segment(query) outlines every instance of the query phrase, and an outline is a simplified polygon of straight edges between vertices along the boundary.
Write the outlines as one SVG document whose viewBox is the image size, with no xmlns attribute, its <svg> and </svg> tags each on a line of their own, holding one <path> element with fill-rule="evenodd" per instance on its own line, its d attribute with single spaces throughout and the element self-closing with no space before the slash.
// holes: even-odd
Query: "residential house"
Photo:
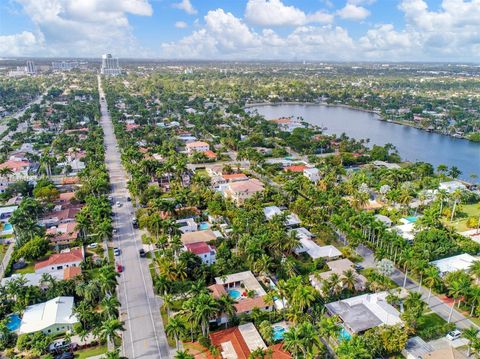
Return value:
<svg viewBox="0 0 480 359">
<path fill-rule="evenodd" d="M 242 204 L 248 199 L 252 197 L 257 193 L 263 191 L 264 187 L 263 183 L 256 179 L 249 179 L 245 181 L 235 182 L 229 183 L 223 191 L 223 195 L 233 201 L 238 205 Z"/>
<path fill-rule="evenodd" d="M 215 247 L 204 242 L 198 242 L 194 243 L 189 243 L 184 245 L 184 248 L 188 251 L 195 254 L 201 259 L 204 264 L 209 265 L 215 263 L 216 257 L 216 251 Z"/>
<path fill-rule="evenodd" d="M 366 294 L 337 301 L 326 304 L 325 306 L 330 315 L 337 315 L 343 322 L 344 327 L 352 334 L 360 334 L 369 329 L 382 325 L 392 325 L 401 324 L 400 313 L 397 309 L 390 305 L 387 301 L 388 292 L 381 292 L 372 294 Z"/>
<path fill-rule="evenodd" d="M 355 283 L 355 290 L 359 291 L 363 291 L 366 287 L 367 279 L 363 275 L 356 273 L 353 262 L 348 259 L 338 259 L 340 260 L 330 261 L 325 264 L 331 269 L 329 271 L 313 274 L 309 278 L 312 285 L 314 287 L 322 294 L 322 287 L 323 281 L 328 281 L 333 274 L 339 275 L 340 280 L 343 280 L 345 277 L 344 273 L 348 271 L 354 271 L 356 280 Z"/>
<path fill-rule="evenodd" d="M 458 255 L 430 262 L 430 264 L 436 266 L 439 270 L 441 277 L 451 272 L 462 270 L 460 271 L 468 271 L 474 262 L 480 260 L 469 254 L 466 253 Z"/>
<path fill-rule="evenodd" d="M 286 212 L 277 206 L 268 206 L 263 209 L 264 214 L 267 220 L 269 221 L 273 219 L 275 216 L 283 215 L 281 214 Z M 288 229 L 289 228 L 297 227 L 301 222 L 299 218 L 296 214 L 292 213 L 291 214 L 287 214 L 285 218 L 285 225 Z"/>
<path fill-rule="evenodd" d="M 73 325 L 79 322 L 74 313 L 74 297 L 61 296 L 39 304 L 32 305 L 27 307 L 23 315 L 18 334 L 25 334 L 37 332 L 40 331 L 47 335 L 54 335 L 73 330 Z"/>
<path fill-rule="evenodd" d="M 206 229 L 208 230 L 203 230 L 183 233 L 180 238 L 182 243 L 185 245 L 193 243 L 203 242 L 206 243 L 210 242 L 216 239 L 221 236 L 218 232 L 210 230 Z"/>
<path fill-rule="evenodd" d="M 335 247 L 331 245 L 321 246 L 317 244 L 312 240 L 307 239 L 303 237 L 300 237 L 300 245 L 295 251 L 296 254 L 306 253 L 313 259 L 321 258 L 336 259 L 343 254 Z"/>
<path fill-rule="evenodd" d="M 441 182 L 439 185 L 439 190 L 443 190 L 447 192 L 448 193 L 452 193 L 458 190 L 462 191 L 467 190 L 467 187 L 462 182 L 457 180 L 452 180 L 454 181 Z"/>
<path fill-rule="evenodd" d="M 183 233 L 195 232 L 198 231 L 198 225 L 193 218 L 186 218 L 184 219 L 180 219 L 175 222 L 176 226 L 178 226 L 178 229 Z"/>
<path fill-rule="evenodd" d="M 236 327 L 222 330 L 209 334 L 212 345 L 218 348 L 222 358 L 227 359 L 249 359 L 251 353 L 258 349 L 266 350 L 267 347 L 259 333 L 252 323 L 246 323 Z"/>
<path fill-rule="evenodd" d="M 303 175 L 311 181 L 311 182 L 316 183 L 321 179 L 320 173 L 319 169 L 315 168 L 305 168 L 303 171 Z"/>
<path fill-rule="evenodd" d="M 80 232 L 76 229 L 77 225 L 77 222 L 69 222 L 67 223 L 62 223 L 55 227 L 51 227 L 47 229 L 46 234 L 51 244 L 64 247 L 69 245 L 76 241 Z"/>
<path fill-rule="evenodd" d="M 76 249 L 66 250 L 60 253 L 51 255 L 47 260 L 36 263 L 35 268 L 35 273 L 50 273 L 59 271 L 63 271 L 65 268 L 72 267 L 79 267 L 84 259 L 84 253 L 83 248 L 78 248 Z"/>
<path fill-rule="evenodd" d="M 186 144 L 186 148 L 187 154 L 191 155 L 192 154 L 196 152 L 202 152 L 209 151 L 210 149 L 210 147 L 208 143 L 201 141 L 194 141 Z"/>
</svg>

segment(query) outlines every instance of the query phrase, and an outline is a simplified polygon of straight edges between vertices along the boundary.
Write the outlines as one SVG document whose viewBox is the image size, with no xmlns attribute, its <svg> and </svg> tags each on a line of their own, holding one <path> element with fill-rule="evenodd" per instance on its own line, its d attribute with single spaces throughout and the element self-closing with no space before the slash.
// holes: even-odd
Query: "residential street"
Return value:
<svg viewBox="0 0 480 359">
<path fill-rule="evenodd" d="M 122 265 L 124 270 L 120 275 L 118 292 L 121 305 L 121 319 L 125 321 L 125 329 L 122 348 L 123 355 L 129 358 L 169 358 L 170 352 L 160 314 L 160 299 L 154 295 L 153 287 L 148 265 L 148 259 L 139 257 L 139 249 L 143 246 L 139 235 L 132 225 L 132 221 L 134 214 L 134 209 L 131 202 L 127 201 L 127 175 L 121 163 L 118 145 L 113 130 L 113 126 L 108 111 L 106 102 L 102 100 L 104 95 L 99 76 L 99 89 L 102 119 L 101 123 L 105 136 L 104 140 L 106 148 L 106 164 L 109 172 L 112 189 L 113 203 L 120 202 L 121 206 L 114 205 L 114 227 L 117 231 L 114 238 L 115 244 L 121 251 L 120 256 L 116 257 L 116 263 Z"/>
<path fill-rule="evenodd" d="M 429 301 L 429 308 L 447 321 L 451 311 L 451 307 L 443 302 L 439 298 L 432 294 Z M 375 267 L 375 261 L 373 252 L 368 248 L 362 245 L 356 248 L 357 253 L 365 259 L 360 264 L 366 268 L 371 268 Z M 466 329 L 472 326 L 479 327 L 454 308 L 450 322 L 454 323 L 460 329 Z M 427 302 L 429 291 L 426 287 L 419 288 L 419 284 L 407 277 L 406 286 L 405 286 L 408 290 L 422 293 L 422 297 L 425 302 Z M 395 268 L 395 272 L 390 277 L 396 284 L 402 287 L 404 282 L 405 276 L 402 272 Z"/>
</svg>

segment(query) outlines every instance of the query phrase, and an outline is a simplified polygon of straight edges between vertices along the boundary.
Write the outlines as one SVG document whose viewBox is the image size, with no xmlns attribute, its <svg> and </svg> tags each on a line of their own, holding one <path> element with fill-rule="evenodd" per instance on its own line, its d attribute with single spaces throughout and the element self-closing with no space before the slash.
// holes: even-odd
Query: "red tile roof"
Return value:
<svg viewBox="0 0 480 359">
<path fill-rule="evenodd" d="M 210 252 L 210 247 L 207 243 L 203 242 L 198 242 L 194 243 L 189 243 L 185 244 L 185 246 L 188 251 L 193 253 L 197 255 L 205 254 Z"/>
<path fill-rule="evenodd" d="M 223 285 L 218 284 L 214 284 L 210 286 L 208 286 L 208 289 L 212 292 L 212 296 L 217 299 L 223 296 L 223 295 L 227 295 L 227 291 L 225 289 Z"/>
<path fill-rule="evenodd" d="M 226 174 L 222 175 L 223 178 L 228 181 L 233 180 L 244 179 L 248 179 L 248 175 L 247 177 L 244 173 L 236 173 L 234 174 Z"/>
<path fill-rule="evenodd" d="M 17 172 L 26 168 L 30 166 L 30 162 L 26 161 L 19 161 L 7 160 L 7 161 L 1 164 L 0 165 L 0 169 L 3 168 L 8 168 L 15 172 Z"/>
<path fill-rule="evenodd" d="M 75 249 L 68 252 L 56 254 L 51 255 L 48 260 L 36 263 L 35 270 L 54 265 L 58 265 L 66 263 L 75 262 L 79 262 L 83 261 L 84 256 L 83 255 L 83 251 L 80 249 Z"/>
<path fill-rule="evenodd" d="M 141 126 L 137 124 L 127 124 L 126 126 L 126 130 L 129 131 L 131 131 Z"/>
<path fill-rule="evenodd" d="M 237 359 L 249 359 L 250 351 L 238 327 L 223 330 L 210 334 L 211 344 L 217 347 L 221 350 L 221 344 L 224 343 L 231 342 L 232 345 L 237 355 Z"/>
<path fill-rule="evenodd" d="M 209 150 L 205 151 L 202 153 L 207 157 L 211 159 L 213 159 L 217 158 L 217 156 L 213 151 Z"/>
<path fill-rule="evenodd" d="M 73 192 L 64 192 L 59 194 L 59 199 L 60 201 L 64 201 L 68 202 L 72 200 L 75 196 L 75 193 Z"/>
<path fill-rule="evenodd" d="M 307 166 L 303 165 L 294 165 L 285 168 L 285 171 L 289 172 L 303 172 L 304 170 L 304 169 L 308 168 Z"/>
<path fill-rule="evenodd" d="M 283 345 L 281 342 L 280 344 L 276 344 L 268 348 L 267 351 L 271 350 L 271 358 L 276 359 L 291 359 L 292 357 L 289 352 L 288 352 L 283 349 Z"/>
<path fill-rule="evenodd" d="M 76 184 L 80 182 L 79 178 L 77 177 L 66 177 L 62 179 L 62 184 Z"/>
<path fill-rule="evenodd" d="M 262 296 L 258 297 L 252 298 L 247 298 L 243 299 L 236 303 L 234 305 L 235 308 L 237 313 L 241 313 L 248 312 L 255 308 L 257 308 L 261 309 L 267 306 Z"/>
<path fill-rule="evenodd" d="M 80 267 L 68 267 L 64 269 L 64 274 L 63 278 L 64 280 L 68 280 L 78 276 L 81 275 L 82 271 Z"/>
</svg>

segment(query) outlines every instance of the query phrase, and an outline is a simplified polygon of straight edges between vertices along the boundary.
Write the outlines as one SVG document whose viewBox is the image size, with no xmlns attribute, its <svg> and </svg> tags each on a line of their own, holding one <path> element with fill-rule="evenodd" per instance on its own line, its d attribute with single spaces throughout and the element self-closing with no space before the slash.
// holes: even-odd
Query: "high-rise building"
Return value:
<svg viewBox="0 0 480 359">
<path fill-rule="evenodd" d="M 26 63 L 26 67 L 25 69 L 27 74 L 34 75 L 36 74 L 37 70 L 34 62 L 30 60 L 29 59 Z"/>
<path fill-rule="evenodd" d="M 111 76 L 116 76 L 121 74 L 121 70 L 119 66 L 118 58 L 114 58 L 111 54 L 104 54 L 103 56 L 102 54 L 102 59 L 101 74 Z"/>
</svg>

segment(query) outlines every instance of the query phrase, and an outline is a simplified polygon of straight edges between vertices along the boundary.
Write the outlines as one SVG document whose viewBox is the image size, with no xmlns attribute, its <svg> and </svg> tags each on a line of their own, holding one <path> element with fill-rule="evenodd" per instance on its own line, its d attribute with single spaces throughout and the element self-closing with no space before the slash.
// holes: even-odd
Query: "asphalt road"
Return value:
<svg viewBox="0 0 480 359">
<path fill-rule="evenodd" d="M 116 259 L 116 263 L 122 265 L 124 270 L 120 275 L 118 292 L 121 305 L 121 316 L 125 323 L 126 330 L 123 334 L 122 351 L 127 358 L 158 358 L 162 359 L 170 357 L 170 349 L 168 345 L 160 313 L 160 299 L 154 295 L 152 281 L 148 267 L 148 259 L 139 257 L 139 249 L 143 246 L 139 235 L 132 225 L 134 209 L 131 202 L 127 201 L 128 191 L 126 186 L 127 182 L 127 175 L 121 163 L 120 154 L 106 102 L 101 100 L 104 95 L 99 77 L 99 87 L 101 111 L 101 122 L 104 132 L 104 141 L 106 148 L 106 163 L 109 173 L 112 186 L 112 195 L 114 203 L 120 202 L 121 206 L 113 205 L 114 219 L 114 226 L 116 233 L 114 237 L 115 245 L 120 249 L 121 253 Z"/>
<path fill-rule="evenodd" d="M 422 286 L 420 289 L 420 285 L 407 276 L 405 287 L 408 290 L 421 293 L 424 301 L 428 303 L 429 308 L 447 321 L 451 313 L 451 322 L 455 324 L 460 329 L 466 329 L 473 326 L 478 328 L 478 326 L 462 314 L 455 309 L 451 311 L 451 306 L 446 304 L 433 294 L 431 296 L 428 300 L 429 292 L 428 288 Z M 376 266 L 373 252 L 368 248 L 362 245 L 356 248 L 357 253 L 365 259 L 360 264 L 366 268 L 375 268 Z M 405 279 L 405 274 L 396 268 L 390 277 L 395 283 L 401 287 L 403 286 Z"/>
</svg>

